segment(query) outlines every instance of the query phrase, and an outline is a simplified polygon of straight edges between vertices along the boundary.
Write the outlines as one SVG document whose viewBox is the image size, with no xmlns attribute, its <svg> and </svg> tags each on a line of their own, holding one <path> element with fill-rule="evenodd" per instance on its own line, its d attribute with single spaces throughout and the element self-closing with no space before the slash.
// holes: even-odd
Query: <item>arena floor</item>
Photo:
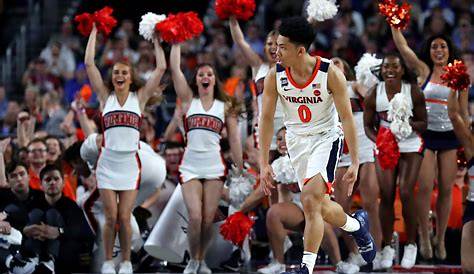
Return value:
<svg viewBox="0 0 474 274">
<path fill-rule="evenodd" d="M 403 269 L 396 265 L 390 272 L 364 272 L 362 269 L 361 273 L 368 273 L 366 274 L 375 273 L 384 273 L 388 274 L 393 273 L 402 273 L 425 274 L 437 274 L 458 273 L 462 273 L 460 266 L 446 265 L 416 265 L 413 269 L 409 270 Z M 330 274 L 334 273 L 334 267 L 330 266 L 316 266 L 314 272 L 314 273 L 325 274 Z M 136 272 L 133 274 L 148 274 L 152 273 L 157 274 L 180 274 L 183 272 Z M 240 273 L 255 274 L 258 273 L 253 269 L 249 271 L 242 270 Z M 212 274 L 235 274 L 238 272 L 217 272 L 217 271 Z M 288 266 L 287 270 L 290 270 L 292 266 Z M 90 273 L 76 273 L 79 274 L 92 274 Z"/>
</svg>

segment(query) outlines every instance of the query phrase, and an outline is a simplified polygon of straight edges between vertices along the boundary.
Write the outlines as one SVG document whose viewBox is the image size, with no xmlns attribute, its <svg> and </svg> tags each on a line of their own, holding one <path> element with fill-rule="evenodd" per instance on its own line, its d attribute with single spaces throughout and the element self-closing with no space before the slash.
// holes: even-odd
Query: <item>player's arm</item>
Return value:
<svg viewBox="0 0 474 274">
<path fill-rule="evenodd" d="M 418 86 L 412 84 L 411 87 L 411 91 L 412 99 L 414 107 L 413 108 L 413 112 L 414 116 L 410 119 L 410 125 L 412 126 L 413 130 L 420 134 L 424 132 L 426 130 L 427 126 L 427 115 L 426 110 L 425 99 L 423 94 Z"/>
<path fill-rule="evenodd" d="M 368 94 L 364 101 L 364 106 L 365 106 L 363 114 L 364 130 L 367 137 L 375 143 L 376 141 L 377 134 L 376 129 L 376 124 L 375 120 L 376 114 L 376 89 L 377 85 L 375 86 L 369 90 Z"/>
<path fill-rule="evenodd" d="M 276 84 L 276 69 L 274 66 L 266 76 L 264 83 L 264 89 L 262 97 L 262 110 L 259 125 L 259 134 L 260 156 L 260 178 L 263 191 L 266 195 L 271 195 L 271 189 L 275 187 L 272 185 L 273 177 L 273 171 L 269 163 L 269 153 L 274 127 L 274 116 L 278 94 Z"/>
<path fill-rule="evenodd" d="M 260 155 L 260 165 L 263 166 L 263 164 L 269 164 L 269 153 L 271 141 L 273 136 L 274 124 L 274 117 L 278 95 L 277 91 L 276 82 L 276 70 L 274 66 L 268 74 L 265 79 L 264 84 L 264 89 L 262 97 L 262 106 L 261 115 L 259 123 L 259 142 L 261 154 Z"/>
<path fill-rule="evenodd" d="M 350 100 L 347 91 L 347 83 L 344 75 L 339 69 L 335 69 L 334 65 L 331 64 L 328 71 L 328 89 L 332 92 L 333 96 L 334 103 L 343 127 L 345 140 L 346 140 L 351 158 L 352 164 L 359 165 L 358 151 L 358 147 L 356 129 L 351 107 Z"/>
</svg>

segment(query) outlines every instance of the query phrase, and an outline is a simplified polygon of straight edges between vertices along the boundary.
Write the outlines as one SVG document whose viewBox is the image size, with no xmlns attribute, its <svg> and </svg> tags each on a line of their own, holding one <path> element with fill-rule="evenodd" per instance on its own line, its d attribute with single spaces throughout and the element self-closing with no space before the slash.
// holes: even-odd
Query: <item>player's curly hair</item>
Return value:
<svg viewBox="0 0 474 274">
<path fill-rule="evenodd" d="M 315 32 L 313 28 L 306 18 L 299 16 L 295 17 L 291 17 L 283 19 L 279 28 L 279 34 L 288 38 L 292 42 L 299 45 L 303 45 L 307 51 L 314 40 L 315 36 Z"/>
</svg>

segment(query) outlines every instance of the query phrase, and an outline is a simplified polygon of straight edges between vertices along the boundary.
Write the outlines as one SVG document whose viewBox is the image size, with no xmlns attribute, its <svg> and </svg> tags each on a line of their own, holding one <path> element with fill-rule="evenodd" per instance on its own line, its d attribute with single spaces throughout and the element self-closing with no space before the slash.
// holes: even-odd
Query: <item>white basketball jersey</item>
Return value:
<svg viewBox="0 0 474 274">
<path fill-rule="evenodd" d="M 254 79 L 255 84 L 256 88 L 257 104 L 258 116 L 257 116 L 259 121 L 262 110 L 263 91 L 264 87 L 264 81 L 270 69 L 270 67 L 265 63 L 264 63 L 260 65 L 260 66 Z M 284 113 L 282 105 L 280 101 L 277 101 L 274 117 L 278 118 L 282 118 L 284 117 Z"/>
<path fill-rule="evenodd" d="M 190 106 L 184 118 L 184 128 L 186 132 L 187 143 L 186 150 L 199 151 L 199 152 L 216 151 L 220 151 L 220 146 L 221 132 L 224 126 L 225 118 L 225 103 L 219 100 L 215 99 L 211 108 L 207 111 L 205 111 L 199 98 L 193 98 Z"/>
<path fill-rule="evenodd" d="M 103 147 L 117 151 L 135 151 L 139 149 L 139 144 L 141 121 L 142 114 L 141 113 L 138 97 L 136 92 L 129 92 L 128 98 L 123 106 L 120 105 L 114 92 L 110 94 L 107 99 L 102 114 L 102 119 L 104 134 L 103 143 Z"/>
<path fill-rule="evenodd" d="M 315 57 L 317 58 L 314 70 L 310 79 L 303 85 L 299 85 L 292 79 L 290 69 L 277 64 L 276 71 L 277 90 L 282 104 L 285 115 L 285 124 L 287 131 L 297 135 L 311 135 L 325 132 L 333 129 L 339 125 L 339 120 L 333 100 L 332 94 L 327 87 L 327 75 L 329 66 L 332 61 L 319 57 Z"/>
<path fill-rule="evenodd" d="M 474 202 L 474 167 L 472 163 L 473 159 L 471 159 L 468 165 L 469 186 L 467 198 L 465 198 L 469 201 Z"/>
</svg>

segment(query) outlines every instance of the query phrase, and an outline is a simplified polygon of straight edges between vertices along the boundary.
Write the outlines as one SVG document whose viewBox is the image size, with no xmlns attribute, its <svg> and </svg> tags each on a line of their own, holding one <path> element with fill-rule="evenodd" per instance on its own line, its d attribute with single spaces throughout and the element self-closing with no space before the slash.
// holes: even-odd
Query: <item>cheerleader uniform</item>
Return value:
<svg viewBox="0 0 474 274">
<path fill-rule="evenodd" d="M 451 91 L 447 86 L 442 85 L 428 81 L 422 86 L 422 88 L 425 98 L 427 114 L 427 131 L 423 133 L 423 136 L 426 148 L 434 151 L 438 151 L 456 149 L 461 146 L 454 133 L 452 124 L 448 116 L 447 101 L 448 96 Z"/>
<path fill-rule="evenodd" d="M 385 86 L 385 82 L 381 82 L 377 85 L 376 92 L 376 111 L 378 116 L 380 120 L 380 126 L 383 127 L 390 128 L 391 121 L 388 120 L 387 114 L 389 107 L 389 102 L 386 91 Z M 413 130 L 412 133 L 406 138 L 402 140 L 397 140 L 399 148 L 400 153 L 406 153 L 417 152 L 422 154 L 424 149 L 423 139 Z M 413 110 L 413 102 L 411 96 L 411 85 L 405 82 L 402 82 L 401 91 L 399 92 L 403 94 L 407 97 L 411 107 Z"/>
<path fill-rule="evenodd" d="M 97 162 L 96 172 L 97 184 L 99 189 L 108 189 L 120 191 L 138 189 L 140 185 L 141 169 L 141 162 L 137 152 L 139 148 L 139 134 L 141 123 L 141 112 L 138 97 L 135 92 L 130 92 L 123 106 L 119 104 L 117 96 L 113 92 L 108 96 L 102 113 L 103 137 L 102 147 Z"/>
<path fill-rule="evenodd" d="M 258 123 L 260 119 L 262 110 L 262 105 L 264 84 L 264 80 L 270 69 L 269 64 L 263 63 L 259 68 L 255 77 L 254 80 L 256 88 L 257 98 L 257 106 L 258 114 L 257 112 L 258 117 L 257 122 L 254 129 L 254 142 L 256 147 L 259 148 L 258 141 L 259 136 L 258 132 Z M 284 113 L 281 102 L 277 100 L 274 117 L 274 132 L 270 146 L 270 150 L 277 150 L 276 139 L 276 134 L 284 125 L 284 117 L 285 119 Z"/>
<path fill-rule="evenodd" d="M 347 90 L 350 98 L 351 106 L 356 127 L 357 138 L 359 145 L 359 160 L 360 164 L 370 162 L 374 162 L 374 143 L 369 139 L 365 133 L 363 119 L 363 98 L 358 95 L 352 88 L 352 82 L 348 82 Z M 338 164 L 338 167 L 347 167 L 351 165 L 351 159 L 349 153 L 345 151 L 342 155 Z"/>
<path fill-rule="evenodd" d="M 227 173 L 227 169 L 220 149 L 221 132 L 224 126 L 225 116 L 225 103 L 219 100 L 215 99 L 211 108 L 207 112 L 203 107 L 199 98 L 193 98 L 190 105 L 189 109 L 185 115 L 184 120 L 184 128 L 186 133 L 187 145 L 179 168 L 180 176 L 180 182 L 184 183 L 194 179 L 219 179 L 224 180 Z"/>
</svg>

